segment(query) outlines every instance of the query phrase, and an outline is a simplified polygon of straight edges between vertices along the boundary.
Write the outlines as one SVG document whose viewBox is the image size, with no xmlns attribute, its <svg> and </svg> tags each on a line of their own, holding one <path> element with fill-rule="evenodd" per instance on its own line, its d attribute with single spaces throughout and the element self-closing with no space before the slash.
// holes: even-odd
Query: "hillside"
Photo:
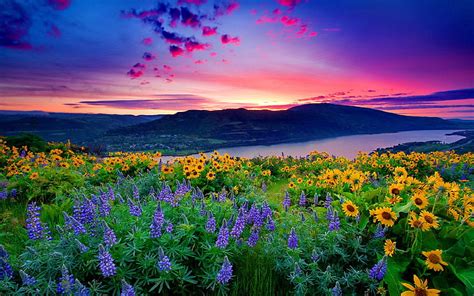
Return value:
<svg viewBox="0 0 474 296">
<path fill-rule="evenodd" d="M 365 108 L 328 104 L 308 104 L 281 111 L 234 109 L 211 111 L 191 110 L 164 117 L 160 119 L 136 125 L 109 131 L 105 138 L 108 143 L 121 143 L 122 147 L 129 145 L 130 149 L 144 145 L 149 148 L 172 149 L 176 151 L 191 151 L 213 149 L 219 147 L 264 144 L 271 144 L 319 139 L 338 136 L 429 129 L 454 129 L 471 126 L 469 122 L 454 122 L 438 118 L 401 116 L 396 114 Z"/>
</svg>

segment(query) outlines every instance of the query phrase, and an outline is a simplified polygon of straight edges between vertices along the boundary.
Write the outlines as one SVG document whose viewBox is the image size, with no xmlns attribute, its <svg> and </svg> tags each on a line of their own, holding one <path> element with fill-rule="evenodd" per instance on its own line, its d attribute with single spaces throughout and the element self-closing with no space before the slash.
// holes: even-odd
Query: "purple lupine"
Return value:
<svg viewBox="0 0 474 296">
<path fill-rule="evenodd" d="M 313 203 L 316 207 L 318 205 L 319 201 L 319 197 L 318 193 L 315 193 L 313 199 Z"/>
<path fill-rule="evenodd" d="M 40 207 L 36 205 L 36 202 L 33 202 L 27 205 L 27 212 L 26 227 L 28 235 L 31 240 L 38 240 L 42 238 L 43 238 L 43 228 L 39 216 L 40 218 Z"/>
<path fill-rule="evenodd" d="M 142 214 L 142 209 L 138 201 L 136 205 L 129 197 L 128 201 L 129 211 L 132 216 L 140 217 Z"/>
<path fill-rule="evenodd" d="M 314 263 L 318 261 L 319 261 L 320 257 L 319 253 L 314 249 L 313 250 L 311 255 L 311 259 Z"/>
<path fill-rule="evenodd" d="M 234 225 L 230 233 L 231 236 L 235 239 L 239 238 L 245 228 L 245 218 L 242 210 L 240 210 Z"/>
<path fill-rule="evenodd" d="M 110 228 L 105 222 L 104 230 L 103 239 L 105 246 L 109 248 L 111 247 L 117 243 L 117 239 L 115 234 L 112 228 Z"/>
<path fill-rule="evenodd" d="M 226 220 L 224 219 L 221 227 L 219 231 L 218 237 L 216 242 L 216 246 L 219 248 L 224 249 L 228 244 L 229 236 L 229 232 L 228 228 L 226 224 Z"/>
<path fill-rule="evenodd" d="M 116 267 L 113 258 L 109 252 L 101 245 L 99 245 L 99 254 L 98 252 L 99 267 L 103 276 L 106 277 L 110 277 L 116 274 Z"/>
<path fill-rule="evenodd" d="M 135 291 L 132 285 L 128 284 L 125 280 L 122 279 L 122 289 L 120 295 L 121 296 L 136 296 Z"/>
<path fill-rule="evenodd" d="M 160 271 L 164 271 L 167 272 L 171 270 L 171 262 L 168 256 L 165 255 L 163 250 L 160 246 L 159 253 L 159 260 L 157 264 L 158 267 Z"/>
<path fill-rule="evenodd" d="M 313 214 L 314 221 L 317 222 L 319 221 L 319 218 L 316 211 L 314 211 Z"/>
<path fill-rule="evenodd" d="M 202 216 L 205 216 L 207 213 L 206 208 L 206 206 L 203 200 L 201 203 L 199 214 Z"/>
<path fill-rule="evenodd" d="M 7 259 L 9 258 L 9 255 L 7 251 L 6 250 L 3 245 L 0 245 L 0 258 Z"/>
<path fill-rule="evenodd" d="M 289 211 L 287 210 L 289 209 L 291 205 L 291 201 L 289 193 L 286 190 L 285 195 L 283 201 L 283 203 L 282 203 L 285 210 L 285 211 Z"/>
<path fill-rule="evenodd" d="M 304 207 L 306 206 L 306 196 L 303 190 L 300 195 L 299 202 L 299 206 Z"/>
<path fill-rule="evenodd" d="M 7 258 L 0 258 L 0 280 L 2 280 L 6 278 L 12 278 L 13 274 L 13 270 L 11 266 L 7 260 Z"/>
<path fill-rule="evenodd" d="M 68 229 L 72 229 L 75 235 L 85 234 L 87 231 L 83 224 L 73 217 L 69 216 L 67 213 L 63 212 L 64 217 L 65 225 Z"/>
<path fill-rule="evenodd" d="M 0 191 L 0 200 L 4 200 L 8 198 L 8 193 L 7 189 L 2 190 L 4 191 Z"/>
<path fill-rule="evenodd" d="M 107 195 L 108 193 L 108 199 L 114 201 L 115 199 L 115 193 L 112 187 L 110 186 L 108 186 L 108 190 Z"/>
<path fill-rule="evenodd" d="M 36 279 L 32 276 L 31 276 L 22 270 L 20 270 L 20 276 L 22 280 L 22 284 L 25 286 L 32 286 L 36 284 L 37 283 Z"/>
<path fill-rule="evenodd" d="M 254 228 L 251 233 L 247 241 L 248 246 L 251 247 L 255 247 L 258 242 L 259 238 L 259 230 L 258 228 Z"/>
<path fill-rule="evenodd" d="M 378 281 L 381 281 L 384 277 L 387 270 L 387 263 L 385 259 L 386 258 L 383 258 L 378 262 L 370 269 L 369 274 L 370 278 L 374 279 Z"/>
<path fill-rule="evenodd" d="M 333 213 L 331 219 L 330 218 L 328 227 L 330 231 L 335 231 L 340 229 L 340 220 L 337 211 L 333 211 Z"/>
<path fill-rule="evenodd" d="M 385 234 L 387 230 L 387 228 L 382 226 L 381 224 L 377 224 L 377 227 L 374 234 L 373 238 L 376 239 L 380 239 L 385 237 Z"/>
<path fill-rule="evenodd" d="M 329 208 L 330 207 L 332 202 L 333 202 L 333 200 L 330 194 L 328 193 L 327 192 L 326 198 L 324 202 L 324 206 L 325 208 Z"/>
<path fill-rule="evenodd" d="M 172 222 L 171 221 L 167 221 L 167 226 L 166 224 L 165 231 L 168 233 L 172 233 L 174 226 Z"/>
<path fill-rule="evenodd" d="M 216 221 L 212 213 L 210 213 L 205 227 L 207 232 L 212 233 L 214 233 L 216 229 Z"/>
<path fill-rule="evenodd" d="M 61 270 L 61 276 L 57 285 L 57 293 L 61 295 L 70 295 L 74 286 L 75 280 L 73 275 L 69 273 L 69 271 L 66 266 L 63 266 Z"/>
<path fill-rule="evenodd" d="M 217 199 L 217 201 L 220 202 L 225 202 L 227 197 L 227 192 L 224 190 L 223 190 L 218 194 Z"/>
<path fill-rule="evenodd" d="M 11 198 L 15 198 L 17 195 L 17 189 L 13 188 L 13 190 L 12 188 L 9 194 Z"/>
<path fill-rule="evenodd" d="M 178 180 L 176 183 L 177 183 L 176 189 L 174 195 L 177 196 L 183 196 L 190 191 L 191 191 L 191 185 L 185 178 L 181 184 Z"/>
<path fill-rule="evenodd" d="M 90 290 L 83 285 L 80 281 L 76 279 L 74 289 L 74 296 L 90 296 Z"/>
<path fill-rule="evenodd" d="M 272 211 L 267 202 L 268 201 L 264 201 L 262 204 L 261 216 L 264 220 L 265 219 L 272 216 Z"/>
<path fill-rule="evenodd" d="M 267 230 L 272 231 L 276 230 L 275 229 L 275 225 L 274 221 L 270 216 L 267 220 L 266 226 Z"/>
<path fill-rule="evenodd" d="M 95 220 L 96 216 L 96 208 L 94 204 L 90 199 L 86 198 L 84 198 L 80 206 L 79 216 L 75 218 L 83 224 L 93 224 Z"/>
<path fill-rule="evenodd" d="M 168 184 L 164 184 L 162 188 L 157 197 L 157 199 L 163 201 L 168 202 L 172 202 L 174 198 L 174 196 L 170 187 Z"/>
<path fill-rule="evenodd" d="M 133 187 L 132 192 L 133 190 L 133 197 L 135 200 L 139 200 L 141 199 L 140 196 L 139 190 L 137 186 L 134 183 Z"/>
<path fill-rule="evenodd" d="M 165 220 L 163 211 L 162 211 L 160 203 L 158 203 L 158 205 L 155 211 L 152 222 L 150 226 L 150 237 L 153 238 L 157 238 L 161 236 L 162 234 L 162 227 L 164 223 Z"/>
<path fill-rule="evenodd" d="M 299 248 L 298 247 L 298 238 L 294 228 L 292 228 L 290 233 L 288 237 L 288 248 L 293 249 Z"/>
<path fill-rule="evenodd" d="M 80 252 L 83 253 L 87 252 L 89 249 L 89 247 L 88 247 L 78 240 L 76 239 L 75 241 L 77 245 Z"/>
<path fill-rule="evenodd" d="M 342 290 L 340 286 L 339 282 L 336 282 L 335 288 L 334 286 L 331 290 L 331 292 L 332 296 L 343 296 Z"/>
<path fill-rule="evenodd" d="M 232 265 L 228 259 L 226 255 L 220 270 L 219 271 L 216 278 L 217 282 L 224 285 L 228 283 L 232 277 L 233 270 L 232 269 Z"/>
<path fill-rule="evenodd" d="M 99 207 L 99 215 L 102 217 L 106 217 L 110 214 L 111 210 L 110 200 L 109 199 L 107 194 L 103 192 L 100 193 L 98 201 Z"/>
<path fill-rule="evenodd" d="M 267 186 L 265 182 L 263 182 L 261 186 L 262 192 L 266 192 L 267 190 Z"/>
<path fill-rule="evenodd" d="M 305 222 L 306 219 L 303 213 L 301 213 L 301 221 L 304 222 Z"/>
</svg>

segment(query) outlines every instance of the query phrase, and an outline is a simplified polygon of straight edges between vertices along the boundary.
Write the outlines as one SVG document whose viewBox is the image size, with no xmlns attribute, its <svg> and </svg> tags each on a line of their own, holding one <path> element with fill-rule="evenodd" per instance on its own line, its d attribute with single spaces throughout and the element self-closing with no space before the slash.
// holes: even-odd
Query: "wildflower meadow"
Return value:
<svg viewBox="0 0 474 296">
<path fill-rule="evenodd" d="M 30 151 L 28 147 L 12 147 L 0 142 L 0 295 L 351 295 L 474 295 L 474 153 L 458 155 L 453 152 L 360 154 L 353 160 L 315 152 L 303 158 L 279 157 L 240 158 L 218 152 L 164 159 L 160 153 L 114 153 L 104 157 L 94 156 L 68 144 L 49 144 L 44 152 Z"/>
</svg>

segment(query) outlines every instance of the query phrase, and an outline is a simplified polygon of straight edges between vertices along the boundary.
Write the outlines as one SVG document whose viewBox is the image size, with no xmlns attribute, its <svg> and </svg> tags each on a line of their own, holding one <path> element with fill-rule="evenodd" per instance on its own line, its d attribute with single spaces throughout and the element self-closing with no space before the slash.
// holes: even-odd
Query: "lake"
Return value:
<svg viewBox="0 0 474 296">
<path fill-rule="evenodd" d="M 370 134 L 362 135 L 345 136 L 304 142 L 269 145 L 247 146 L 217 149 L 221 153 L 228 153 L 233 156 L 245 157 L 250 158 L 258 156 L 270 156 L 274 155 L 279 156 L 283 153 L 287 156 L 302 157 L 307 155 L 312 151 L 316 150 L 321 152 L 325 152 L 337 156 L 343 156 L 349 158 L 354 158 L 359 151 L 364 152 L 371 152 L 378 148 L 387 148 L 398 144 L 410 142 L 438 141 L 451 143 L 463 138 L 462 136 L 452 135 L 447 135 L 458 130 L 420 130 L 418 131 L 409 131 L 393 133 Z"/>
</svg>

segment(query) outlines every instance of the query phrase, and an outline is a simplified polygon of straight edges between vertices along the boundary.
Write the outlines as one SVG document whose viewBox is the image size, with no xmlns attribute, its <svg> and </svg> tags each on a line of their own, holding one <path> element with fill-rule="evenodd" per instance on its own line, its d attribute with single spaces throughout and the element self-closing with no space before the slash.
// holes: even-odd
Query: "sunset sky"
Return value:
<svg viewBox="0 0 474 296">
<path fill-rule="evenodd" d="M 164 114 L 191 109 L 254 108 L 284 109 L 300 104 L 316 102 L 325 102 L 368 107 L 402 114 L 474 119 L 474 0 L 383 0 L 281 0 L 247 1 L 180 0 L 174 1 L 126 0 L 1 0 L 0 9 L 0 110 L 37 110 L 61 112 L 136 114 Z"/>
</svg>

